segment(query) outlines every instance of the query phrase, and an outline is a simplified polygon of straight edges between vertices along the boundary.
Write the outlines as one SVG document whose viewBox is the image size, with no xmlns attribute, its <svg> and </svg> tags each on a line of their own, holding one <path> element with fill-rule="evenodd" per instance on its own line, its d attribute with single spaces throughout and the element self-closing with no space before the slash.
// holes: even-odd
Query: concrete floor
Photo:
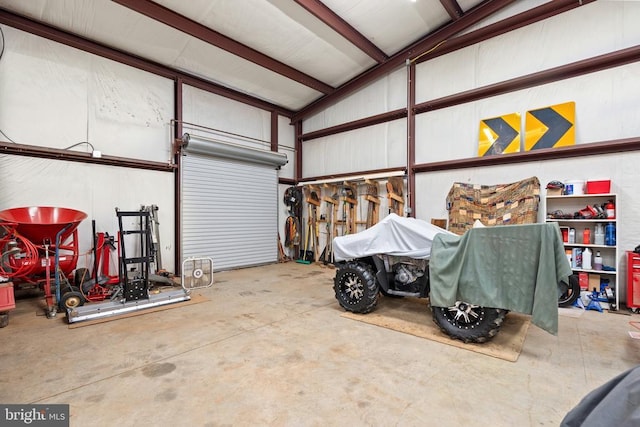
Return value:
<svg viewBox="0 0 640 427">
<path fill-rule="evenodd" d="M 623 315 L 588 311 L 578 318 L 560 316 L 560 330 L 557 338 L 531 325 L 518 362 L 509 362 L 341 317 L 332 289 L 333 268 L 290 263 L 216 273 L 214 287 L 200 291 L 209 301 L 70 330 L 62 314 L 52 320 L 39 315 L 42 298 L 19 300 L 7 327 L 0 330 L 0 403 L 70 403 L 71 426 L 455 426 L 459 425 L 498 426 L 557 426 L 564 416 L 586 393 L 625 370 L 640 364 L 640 341 L 629 338 L 629 320 L 640 321 L 640 315 Z"/>
</svg>

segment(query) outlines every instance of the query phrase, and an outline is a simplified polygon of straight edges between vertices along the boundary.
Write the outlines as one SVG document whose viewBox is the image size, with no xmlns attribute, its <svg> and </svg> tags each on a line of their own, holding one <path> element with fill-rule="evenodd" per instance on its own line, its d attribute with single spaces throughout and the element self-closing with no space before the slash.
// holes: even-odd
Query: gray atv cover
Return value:
<svg viewBox="0 0 640 427">
<path fill-rule="evenodd" d="M 375 225 L 358 233 L 334 238 L 333 243 L 334 257 L 336 261 L 342 261 L 380 254 L 384 254 L 396 256 L 405 256 L 417 259 L 426 259 L 430 257 L 433 238 L 440 233 L 455 235 L 450 232 L 425 221 L 413 218 L 401 217 L 393 212 Z"/>
</svg>

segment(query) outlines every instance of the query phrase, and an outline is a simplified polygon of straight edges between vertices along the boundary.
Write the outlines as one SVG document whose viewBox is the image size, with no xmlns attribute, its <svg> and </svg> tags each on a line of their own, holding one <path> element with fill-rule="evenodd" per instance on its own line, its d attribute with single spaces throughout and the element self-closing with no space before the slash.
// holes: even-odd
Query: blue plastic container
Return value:
<svg viewBox="0 0 640 427">
<path fill-rule="evenodd" d="M 605 245 L 610 246 L 615 246 L 616 244 L 616 228 L 614 223 L 608 223 L 605 228 Z"/>
</svg>

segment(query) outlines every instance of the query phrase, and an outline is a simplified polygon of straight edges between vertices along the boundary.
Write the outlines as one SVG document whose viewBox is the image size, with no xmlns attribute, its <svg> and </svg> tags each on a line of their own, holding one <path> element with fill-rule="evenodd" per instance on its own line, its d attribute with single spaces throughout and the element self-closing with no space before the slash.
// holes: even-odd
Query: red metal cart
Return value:
<svg viewBox="0 0 640 427">
<path fill-rule="evenodd" d="M 46 313 L 49 318 L 55 316 L 57 309 L 54 299 L 53 290 L 56 294 L 56 303 L 60 303 L 60 295 L 66 291 L 76 292 L 67 279 L 76 268 L 79 255 L 77 227 L 88 216 L 83 212 L 68 208 L 35 206 L 37 207 L 21 207 L 0 211 L 0 250 L 2 254 L 0 266 L 0 276 L 10 278 L 16 289 L 23 287 L 38 287 L 44 290 L 46 302 Z M 55 286 L 51 286 L 53 279 Z"/>
</svg>

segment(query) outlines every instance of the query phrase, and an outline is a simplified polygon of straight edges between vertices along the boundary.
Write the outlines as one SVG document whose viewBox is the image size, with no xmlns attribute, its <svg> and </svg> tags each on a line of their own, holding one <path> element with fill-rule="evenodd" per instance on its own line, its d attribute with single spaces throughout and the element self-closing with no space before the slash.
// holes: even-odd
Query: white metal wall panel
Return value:
<svg viewBox="0 0 640 427">
<path fill-rule="evenodd" d="M 351 173 L 358 171 L 406 166 L 406 120 L 400 119 L 389 122 L 311 140 L 303 142 L 302 163 L 304 168 L 303 177 L 309 177 L 341 173 Z"/>
<path fill-rule="evenodd" d="M 303 133 L 310 132 L 399 109 L 407 107 L 407 70 L 406 66 L 401 67 L 350 95 L 330 106 L 324 110 L 308 118 L 303 121 Z"/>
<path fill-rule="evenodd" d="M 416 65 L 416 102 L 419 103 L 537 72 L 637 45 L 640 41 L 640 25 L 636 25 L 640 17 L 640 1 L 598 1 L 509 32 L 482 42 Z M 514 2 L 518 4 L 529 2 Z"/>
<path fill-rule="evenodd" d="M 254 148 L 269 149 L 268 143 L 260 144 L 256 141 L 246 138 L 252 138 L 263 141 L 269 141 L 271 129 L 271 113 L 267 111 L 184 84 L 183 89 L 183 121 L 184 132 L 195 134 Z M 242 135 L 242 137 L 234 137 L 230 134 Z M 215 131 L 216 129 L 224 132 Z"/>
<path fill-rule="evenodd" d="M 640 96 L 640 63 L 635 63 L 618 67 L 492 97 L 477 101 L 416 115 L 416 164 L 477 157 L 479 124 L 482 119 L 515 112 L 520 113 L 523 127 L 526 111 L 571 101 L 576 102 L 576 143 L 580 144 L 634 137 L 640 133 L 640 114 L 637 108 L 629 108 Z"/>
<path fill-rule="evenodd" d="M 183 158 L 182 183 L 182 246 L 183 258 L 194 256 L 209 256 L 213 258 L 215 271 L 277 262 L 277 205 L 278 199 L 276 170 L 267 166 L 262 166 L 249 163 L 225 160 L 209 156 L 190 154 Z"/>
<path fill-rule="evenodd" d="M 80 254 L 89 254 L 78 259 L 78 267 L 89 267 L 93 260 L 91 250 L 93 243 L 91 222 L 95 219 L 97 231 L 103 231 L 115 236 L 118 230 L 118 224 L 115 207 L 128 211 L 138 210 L 141 205 L 158 205 L 160 240 L 163 268 L 168 271 L 175 272 L 174 257 L 175 252 L 174 177 L 173 173 L 59 160 L 0 154 L 0 210 L 26 206 L 55 206 L 76 209 L 84 212 L 89 216 L 78 226 Z M 111 259 L 112 273 L 117 273 L 117 257 Z"/>
<path fill-rule="evenodd" d="M 5 39 L 0 76 L 0 130 L 16 143 L 55 148 L 73 147 L 74 151 L 89 152 L 91 146 L 104 154 L 167 163 L 172 157 L 169 123 L 174 111 L 173 86 L 172 80 L 81 51 L 7 26 L 1 26 Z"/>
<path fill-rule="evenodd" d="M 278 173 L 279 178 L 295 179 L 295 162 L 296 158 L 295 151 L 295 129 L 288 117 L 280 116 L 278 118 L 278 152 L 286 154 L 289 161 L 286 165 L 282 166 Z"/>
</svg>

